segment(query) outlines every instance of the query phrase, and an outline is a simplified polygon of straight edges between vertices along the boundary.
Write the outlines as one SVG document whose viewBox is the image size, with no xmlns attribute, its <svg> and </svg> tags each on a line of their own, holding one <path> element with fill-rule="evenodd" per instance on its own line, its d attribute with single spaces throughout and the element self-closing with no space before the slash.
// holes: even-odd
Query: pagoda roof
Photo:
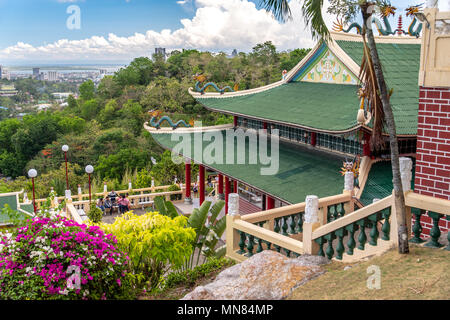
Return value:
<svg viewBox="0 0 450 320">
<path fill-rule="evenodd" d="M 232 164 L 226 164 L 226 130 L 218 130 L 214 132 L 223 136 L 224 149 L 222 164 L 205 164 L 197 153 L 193 155 L 181 154 L 185 157 L 238 181 L 251 186 L 260 191 L 268 194 L 277 199 L 290 204 L 304 202 L 306 197 L 312 192 L 319 197 L 324 197 L 339 194 L 343 191 L 343 178 L 339 171 L 342 164 L 343 158 L 335 154 L 317 150 L 304 146 L 299 146 L 280 141 L 279 148 L 279 161 L 278 172 L 273 175 L 262 175 L 260 170 L 269 166 L 261 163 L 249 164 L 248 160 L 249 150 L 249 142 L 245 144 L 246 164 L 237 164 L 237 160 Z M 178 137 L 173 142 L 171 133 L 160 133 L 163 131 L 148 128 L 156 142 L 166 149 L 173 150 L 179 142 Z M 183 139 L 191 139 L 192 149 L 194 151 L 194 133 L 187 132 L 180 129 L 174 132 L 181 136 L 191 135 Z M 234 143 L 234 157 L 238 156 L 236 143 Z M 202 151 L 208 146 L 204 143 Z"/>
<path fill-rule="evenodd" d="M 361 125 L 356 120 L 360 100 L 357 96 L 359 68 L 362 57 L 363 45 L 361 36 L 357 35 L 331 32 L 332 40 L 327 44 L 320 40 L 306 57 L 287 73 L 284 79 L 266 86 L 248 90 L 221 93 L 215 92 L 198 93 L 190 89 L 190 94 L 200 103 L 210 110 L 228 114 L 280 123 L 312 130 L 334 133 L 353 131 L 362 125 L 370 130 L 370 120 Z M 394 90 L 391 99 L 398 136 L 414 136 L 417 132 L 417 124 L 419 93 L 418 76 L 420 61 L 420 40 L 412 37 L 387 36 L 375 38 L 387 85 Z M 323 80 L 320 72 L 325 70 L 324 62 L 328 58 L 336 72 L 332 82 Z"/>
</svg>

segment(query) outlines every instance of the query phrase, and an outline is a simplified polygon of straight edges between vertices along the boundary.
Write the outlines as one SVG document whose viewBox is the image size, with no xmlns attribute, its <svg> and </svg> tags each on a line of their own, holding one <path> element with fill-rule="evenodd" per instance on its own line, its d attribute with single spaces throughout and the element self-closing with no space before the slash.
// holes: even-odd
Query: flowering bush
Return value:
<svg viewBox="0 0 450 320">
<path fill-rule="evenodd" d="M 106 232 L 111 233 L 117 237 L 119 247 L 129 254 L 131 263 L 134 273 L 143 275 L 148 281 L 151 289 L 155 288 L 161 280 L 162 275 L 166 273 L 169 268 L 179 268 L 193 252 L 193 248 L 192 243 L 195 238 L 195 233 L 194 229 L 187 227 L 187 218 L 183 216 L 179 216 L 172 218 L 153 212 L 138 216 L 131 211 L 126 213 L 121 217 L 117 218 L 113 224 L 101 224 L 101 226 Z"/>
<path fill-rule="evenodd" d="M 116 247 L 117 240 L 110 234 L 106 235 L 98 226 L 85 226 L 60 216 L 50 217 L 41 216 L 31 219 L 23 226 L 10 233 L 0 233 L 0 299 L 117 299 L 130 297 L 133 275 L 128 272 L 129 258 Z"/>
</svg>

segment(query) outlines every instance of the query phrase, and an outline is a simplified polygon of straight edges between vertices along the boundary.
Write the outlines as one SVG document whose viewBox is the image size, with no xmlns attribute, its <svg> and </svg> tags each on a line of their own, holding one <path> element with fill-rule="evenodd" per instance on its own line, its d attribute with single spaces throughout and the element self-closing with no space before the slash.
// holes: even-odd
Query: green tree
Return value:
<svg viewBox="0 0 450 320">
<path fill-rule="evenodd" d="M 80 96 L 81 99 L 87 101 L 85 100 L 89 100 L 94 99 L 95 95 L 95 85 L 93 81 L 91 80 L 89 80 L 82 83 L 79 88 Z"/>
</svg>

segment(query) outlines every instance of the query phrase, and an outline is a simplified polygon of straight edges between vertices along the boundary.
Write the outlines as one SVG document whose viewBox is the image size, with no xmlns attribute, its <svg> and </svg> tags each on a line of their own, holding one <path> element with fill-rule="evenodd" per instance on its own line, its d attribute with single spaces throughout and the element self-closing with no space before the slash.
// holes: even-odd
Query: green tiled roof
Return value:
<svg viewBox="0 0 450 320">
<path fill-rule="evenodd" d="M 306 196 L 312 194 L 322 197 L 334 195 L 342 193 L 344 180 L 339 171 L 342 164 L 342 159 L 338 156 L 304 147 L 300 147 L 285 143 L 280 142 L 279 151 L 279 171 L 274 175 L 261 175 L 260 169 L 269 165 L 255 164 L 248 164 L 248 143 L 246 143 L 246 164 L 219 164 L 207 165 L 211 168 L 259 189 L 289 203 L 297 203 L 304 202 Z M 165 148 L 172 149 L 179 141 L 171 141 L 171 134 L 152 134 L 153 138 Z M 217 131 L 222 137 L 225 146 L 225 131 Z M 198 162 L 203 163 L 198 156 L 191 157 Z M 225 163 L 226 156 L 226 152 L 224 151 L 222 163 Z M 234 154 L 236 158 L 237 153 L 236 142 L 234 145 L 235 150 Z M 203 151 L 208 144 L 208 142 L 203 142 Z M 195 144 L 191 135 L 192 146 Z"/>
<path fill-rule="evenodd" d="M 329 131 L 344 131 L 357 126 L 356 116 L 359 105 L 356 86 L 347 85 L 301 82 L 292 82 L 261 92 L 242 96 L 223 98 L 197 98 L 198 102 L 211 109 L 237 114 L 243 114 L 249 116 L 299 125 L 306 127 Z"/>
<path fill-rule="evenodd" d="M 419 91 L 418 80 L 418 75 L 420 64 L 420 44 L 377 43 L 377 48 L 382 65 L 385 78 L 389 88 L 393 88 L 393 95 L 390 97 L 395 119 L 397 134 L 404 135 L 416 135 L 417 131 Z M 359 65 L 362 59 L 363 46 L 362 42 L 337 40 L 337 44 Z"/>
<path fill-rule="evenodd" d="M 365 205 L 365 206 L 373 203 L 373 199 L 382 199 L 392 194 L 393 186 L 392 178 L 393 179 L 391 163 L 390 161 L 382 161 L 372 164 L 367 180 L 360 198 L 361 203 Z M 413 174 L 411 184 L 411 188 L 414 189 L 414 175 L 415 171 L 414 158 L 413 160 Z"/>
</svg>

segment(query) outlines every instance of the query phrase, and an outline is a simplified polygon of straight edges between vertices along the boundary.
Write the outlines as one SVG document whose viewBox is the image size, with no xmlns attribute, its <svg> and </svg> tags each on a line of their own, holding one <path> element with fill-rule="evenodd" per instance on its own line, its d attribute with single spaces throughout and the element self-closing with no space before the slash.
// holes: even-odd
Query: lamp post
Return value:
<svg viewBox="0 0 450 320">
<path fill-rule="evenodd" d="M 28 175 L 32 180 L 32 186 L 33 200 L 33 204 L 34 212 L 36 215 L 36 211 L 35 194 L 35 188 L 34 179 L 37 175 L 37 171 L 35 169 L 31 169 L 28 171 Z"/>
<path fill-rule="evenodd" d="M 63 145 L 62 147 L 62 151 L 63 151 L 65 156 L 65 160 L 66 178 L 66 198 L 69 199 L 71 198 L 69 186 L 68 175 L 67 155 L 68 149 L 69 151 L 69 146 L 67 145 Z"/>
<path fill-rule="evenodd" d="M 85 171 L 88 175 L 89 181 L 89 202 L 91 202 L 91 174 L 93 173 L 94 169 L 92 165 L 88 165 L 87 167 L 86 165 Z"/>
</svg>

